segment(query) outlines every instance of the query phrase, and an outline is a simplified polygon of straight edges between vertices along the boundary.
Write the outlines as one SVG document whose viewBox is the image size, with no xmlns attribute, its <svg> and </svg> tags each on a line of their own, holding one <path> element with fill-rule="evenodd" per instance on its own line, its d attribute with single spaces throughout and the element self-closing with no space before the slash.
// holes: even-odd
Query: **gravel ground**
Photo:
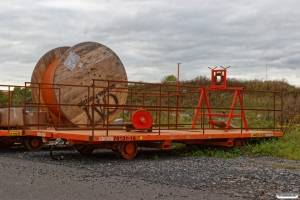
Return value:
<svg viewBox="0 0 300 200">
<path fill-rule="evenodd" d="M 121 182 L 130 182 L 132 186 L 130 194 L 136 193 L 134 189 L 137 186 L 148 185 L 144 190 L 149 192 L 149 185 L 151 185 L 150 188 L 166 188 L 156 194 L 156 189 L 150 189 L 154 193 L 150 195 L 143 192 L 136 197 L 131 196 L 131 199 L 237 199 L 276 199 L 276 194 L 286 192 L 295 193 L 300 194 L 300 161 L 296 161 L 278 158 L 268 157 L 254 157 L 242 156 L 232 159 L 223 159 L 208 157 L 181 157 L 168 154 L 168 151 L 141 149 L 135 158 L 130 161 L 119 159 L 112 151 L 98 149 L 88 156 L 82 156 L 73 149 L 60 149 L 55 151 L 56 155 L 64 155 L 64 160 L 56 161 L 51 159 L 47 149 L 37 152 L 29 152 L 25 151 L 21 148 L 14 148 L 9 150 L 0 148 L 1 168 L 14 168 L 8 166 L 1 160 L 12 158 L 8 161 L 30 161 L 30 166 L 36 167 L 42 164 L 47 165 L 49 169 L 61 167 L 68 168 L 68 171 L 77 170 L 84 170 L 80 174 L 92 173 L 87 176 L 90 177 L 107 178 L 107 180 L 121 180 Z M 117 196 L 123 199 L 119 194 L 113 193 L 115 200 Z M 113 188 L 118 191 L 124 191 L 124 188 Z M 78 175 L 79 172 L 74 171 L 73 173 Z M 136 181 L 142 181 L 138 185 Z M 106 196 L 108 200 L 110 196 Z"/>
</svg>

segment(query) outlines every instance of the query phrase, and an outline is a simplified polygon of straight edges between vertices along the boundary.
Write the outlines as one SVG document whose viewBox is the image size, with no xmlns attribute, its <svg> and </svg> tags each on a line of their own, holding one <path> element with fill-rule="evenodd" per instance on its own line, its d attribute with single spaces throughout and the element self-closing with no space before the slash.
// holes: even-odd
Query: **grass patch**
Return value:
<svg viewBox="0 0 300 200">
<path fill-rule="evenodd" d="M 231 147 L 212 147 L 197 145 L 187 145 L 180 143 L 171 143 L 171 154 L 173 155 L 186 157 L 199 156 L 206 156 L 220 158 L 233 158 L 243 154 L 253 156 L 272 156 L 285 158 L 295 160 L 300 160 L 300 128 L 295 128 L 287 130 L 284 136 L 280 138 L 268 138 L 257 140 L 250 141 L 241 148 Z M 296 169 L 291 166 L 277 165 L 278 168 L 287 168 Z"/>
<path fill-rule="evenodd" d="M 186 148 L 186 145 L 182 143 L 173 143 L 172 141 L 171 146 L 171 148 L 176 149 L 182 149 Z"/>
<path fill-rule="evenodd" d="M 269 140 L 261 139 L 254 144 L 250 143 L 249 143 L 245 145 L 241 148 L 241 151 L 246 154 L 253 156 L 262 155 L 273 155 L 276 153 L 277 149 L 276 150 L 277 143 L 276 139 L 273 139 L 273 138 Z"/>
<path fill-rule="evenodd" d="M 180 155 L 184 157 L 195 156 L 206 156 L 218 158 L 232 158 L 236 157 L 241 154 L 241 151 L 237 148 L 231 148 L 213 147 L 201 147 L 203 148 L 198 147 L 194 147 L 194 149 L 186 152 L 181 153 Z"/>
<path fill-rule="evenodd" d="M 160 159 L 158 155 L 156 155 L 152 158 L 155 160 L 159 160 Z"/>
<path fill-rule="evenodd" d="M 202 156 L 206 156 L 220 158 L 233 158 L 241 154 L 241 152 L 238 148 L 216 147 L 211 147 L 199 145 L 187 145 L 180 143 L 171 143 L 172 150 L 172 155 L 182 156 L 183 157 Z"/>
<path fill-rule="evenodd" d="M 274 166 L 274 167 L 284 169 L 300 169 L 300 167 L 298 166 L 291 165 L 285 164 L 277 164 L 275 165 Z"/>
<path fill-rule="evenodd" d="M 271 156 L 281 157 L 296 160 L 300 160 L 300 130 L 297 128 L 285 133 L 285 135 L 281 138 L 273 138 L 266 140 L 262 139 L 259 143 L 255 144 L 248 144 L 241 148 L 241 151 L 245 154 L 256 156 L 262 155 Z"/>
</svg>

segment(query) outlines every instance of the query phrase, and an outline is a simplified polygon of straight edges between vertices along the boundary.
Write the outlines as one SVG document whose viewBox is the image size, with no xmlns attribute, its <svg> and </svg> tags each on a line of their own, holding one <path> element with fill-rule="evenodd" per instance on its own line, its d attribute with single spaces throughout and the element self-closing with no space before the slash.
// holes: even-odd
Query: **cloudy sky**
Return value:
<svg viewBox="0 0 300 200">
<path fill-rule="evenodd" d="M 82 42 L 91 41 L 103 44 L 110 48 L 117 54 L 124 64 L 129 80 L 134 81 L 157 82 L 167 75 L 177 75 L 177 62 L 182 63 L 180 69 L 180 80 L 192 79 L 199 75 L 211 77 L 208 67 L 223 66 L 231 66 L 228 70 L 229 77 L 241 79 L 256 79 L 263 80 L 284 79 L 293 85 L 300 86 L 300 0 L 218 0 L 163 0 L 128 0 L 124 1 L 110 0 L 38 0 L 0 0 L 0 84 L 14 84 L 21 85 L 30 81 L 32 72 L 38 60 L 49 50 L 62 46 L 72 46 Z"/>
</svg>

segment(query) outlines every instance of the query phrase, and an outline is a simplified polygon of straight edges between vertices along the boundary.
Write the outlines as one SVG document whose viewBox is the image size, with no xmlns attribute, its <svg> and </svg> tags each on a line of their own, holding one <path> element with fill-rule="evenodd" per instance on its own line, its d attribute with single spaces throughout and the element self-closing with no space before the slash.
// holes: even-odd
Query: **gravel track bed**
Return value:
<svg viewBox="0 0 300 200">
<path fill-rule="evenodd" d="M 242 156 L 232 159 L 224 159 L 208 157 L 183 157 L 171 155 L 166 151 L 144 149 L 140 149 L 137 155 L 134 159 L 129 161 L 117 158 L 116 154 L 109 150 L 96 149 L 90 156 L 81 156 L 78 152 L 71 148 L 65 149 L 59 149 L 55 151 L 55 155 L 63 155 L 65 159 L 57 161 L 50 158 L 48 149 L 44 149 L 38 152 L 29 152 L 25 151 L 21 148 L 14 148 L 9 150 L 5 149 L 0 149 L 0 155 L 6 157 L 37 162 L 88 170 L 99 173 L 103 176 L 107 177 L 112 176 L 118 176 L 138 178 L 155 183 L 166 184 L 199 190 L 231 195 L 237 199 L 276 199 L 276 194 L 284 192 L 290 192 L 300 194 L 300 161 L 296 161 L 279 158 L 269 157 L 255 157 Z"/>
</svg>

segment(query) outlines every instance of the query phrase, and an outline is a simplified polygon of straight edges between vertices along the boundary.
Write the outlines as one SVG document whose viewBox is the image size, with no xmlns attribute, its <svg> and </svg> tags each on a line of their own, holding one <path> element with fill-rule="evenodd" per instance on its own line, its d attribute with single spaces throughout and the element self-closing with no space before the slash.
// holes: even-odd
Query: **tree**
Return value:
<svg viewBox="0 0 300 200">
<path fill-rule="evenodd" d="M 7 105 L 8 101 L 8 95 L 6 94 L 2 91 L 0 91 L 0 105 Z"/>
<path fill-rule="evenodd" d="M 177 82 L 177 78 L 173 75 L 167 75 L 169 76 L 164 76 L 164 78 L 160 81 L 164 84 L 175 84 Z"/>
<path fill-rule="evenodd" d="M 24 93 L 26 96 L 26 102 L 31 102 L 32 98 L 31 96 L 31 92 L 27 87 L 26 92 L 24 88 L 16 87 L 15 87 L 13 91 L 11 93 L 11 105 L 24 105 Z"/>
</svg>

